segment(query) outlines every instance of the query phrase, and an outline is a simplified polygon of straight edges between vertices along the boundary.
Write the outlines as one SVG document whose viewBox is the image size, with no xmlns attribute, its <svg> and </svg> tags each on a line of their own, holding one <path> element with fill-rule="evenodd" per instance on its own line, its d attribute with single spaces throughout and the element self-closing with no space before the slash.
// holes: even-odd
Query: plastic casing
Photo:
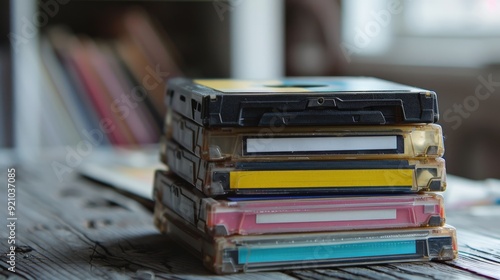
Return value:
<svg viewBox="0 0 500 280">
<path fill-rule="evenodd" d="M 207 197 L 195 188 L 187 184 L 174 175 L 158 170 L 155 174 L 155 203 L 159 204 L 154 213 L 158 220 L 163 215 L 177 215 L 204 233 L 213 236 L 217 236 L 280 233 L 349 230 L 442 226 L 445 222 L 445 215 L 442 195 L 429 193 L 424 194 L 381 196 L 343 196 L 316 198 L 271 199 L 242 201 L 233 201 L 225 199 L 215 199 Z"/>
<path fill-rule="evenodd" d="M 223 160 L 248 161 L 255 161 L 311 160 L 356 159 L 432 158 L 441 157 L 444 153 L 443 137 L 441 126 L 434 124 L 423 124 L 392 126 L 388 125 L 382 126 L 327 126 L 283 127 L 225 127 L 205 128 L 174 112 L 169 111 L 165 127 L 167 138 L 170 138 L 202 159 L 210 161 Z M 258 149 L 269 144 L 273 139 L 284 138 L 310 138 L 321 139 L 321 137 L 364 137 L 382 136 L 398 136 L 398 150 L 361 150 L 296 152 L 252 153 L 247 150 L 247 139 L 256 139 L 254 146 Z"/>
<path fill-rule="evenodd" d="M 443 158 L 416 160 L 358 160 L 314 161 L 264 162 L 251 162 L 245 163 L 229 161 L 205 161 L 171 141 L 167 141 L 166 150 L 166 163 L 171 171 L 178 175 L 208 196 L 213 196 L 231 194 L 300 194 L 323 193 L 413 193 L 427 191 L 434 191 L 439 192 L 446 190 L 446 179 L 445 162 Z"/>
<path fill-rule="evenodd" d="M 213 238 L 205 235 L 188 225 L 171 216 L 164 216 L 162 231 L 189 250 L 203 261 L 205 267 L 218 274 L 294 269 L 308 269 L 328 267 L 354 265 L 383 264 L 394 262 L 427 261 L 437 260 L 441 261 L 454 260 L 458 254 L 455 228 L 447 225 L 443 227 L 355 231 L 290 234 L 242 235 Z"/>
<path fill-rule="evenodd" d="M 326 125 L 361 125 L 415 123 L 433 123 L 439 120 L 437 96 L 435 92 L 368 77 L 307 77 L 305 78 L 287 78 L 275 81 L 207 80 L 192 80 L 184 78 L 172 78 L 167 83 L 166 103 L 167 107 L 203 126 L 210 127 L 258 126 L 264 127 L 277 126 Z M 217 84 L 234 85 L 224 89 L 207 84 Z"/>
</svg>

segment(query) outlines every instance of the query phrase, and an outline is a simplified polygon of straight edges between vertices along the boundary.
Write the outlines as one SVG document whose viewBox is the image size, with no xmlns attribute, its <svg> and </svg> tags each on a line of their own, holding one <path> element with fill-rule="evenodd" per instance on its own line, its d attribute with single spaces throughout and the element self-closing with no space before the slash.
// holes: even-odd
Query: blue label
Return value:
<svg viewBox="0 0 500 280">
<path fill-rule="evenodd" d="M 370 242 L 351 244 L 332 245 L 319 243 L 314 245 L 273 248 L 245 247 L 238 249 L 238 260 L 239 264 L 252 263 L 266 263 L 271 262 L 294 261 L 322 260 L 329 259 L 354 258 L 383 256 L 412 254 L 416 254 L 416 241 L 398 241 L 376 242 Z"/>
</svg>

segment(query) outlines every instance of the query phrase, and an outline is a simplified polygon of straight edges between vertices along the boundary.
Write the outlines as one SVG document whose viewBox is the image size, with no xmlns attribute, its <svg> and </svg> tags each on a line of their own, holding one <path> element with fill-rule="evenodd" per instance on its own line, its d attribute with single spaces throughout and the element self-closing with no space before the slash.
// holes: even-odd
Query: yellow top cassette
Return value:
<svg viewBox="0 0 500 280">
<path fill-rule="evenodd" d="M 182 146 L 204 160 L 214 161 L 219 160 L 254 161 L 264 160 L 268 161 L 307 160 L 359 159 L 435 158 L 442 156 L 444 152 L 443 139 L 441 127 L 437 124 L 390 126 L 350 126 L 268 127 L 241 127 L 205 128 L 173 112 L 169 112 L 171 116 L 167 117 L 165 130 L 168 138 L 172 138 Z"/>
<path fill-rule="evenodd" d="M 183 78 L 172 78 L 167 81 L 166 103 L 169 108 L 205 127 L 235 127 L 306 126 L 345 125 L 381 125 L 409 123 L 433 123 L 439 120 L 437 97 L 435 92 L 370 77 L 294 77 L 271 81 L 222 79 L 194 80 Z"/>
</svg>

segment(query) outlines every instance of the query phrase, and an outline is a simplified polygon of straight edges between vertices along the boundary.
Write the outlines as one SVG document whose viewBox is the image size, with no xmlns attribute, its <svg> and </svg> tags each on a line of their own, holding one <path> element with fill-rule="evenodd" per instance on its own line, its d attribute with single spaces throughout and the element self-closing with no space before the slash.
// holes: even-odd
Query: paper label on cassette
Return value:
<svg viewBox="0 0 500 280">
<path fill-rule="evenodd" d="M 446 187 L 445 161 L 441 158 L 420 160 L 342 160 L 266 162 L 210 161 L 203 160 L 171 141 L 167 141 L 166 150 L 166 162 L 172 171 L 209 196 L 233 194 L 259 194 L 344 193 L 413 193 L 425 191 L 444 191 Z"/>
<path fill-rule="evenodd" d="M 276 127 L 261 128 L 257 127 L 247 128 L 243 127 L 227 128 L 205 128 L 174 112 L 168 111 L 172 115 L 167 118 L 166 133 L 169 138 L 173 139 L 181 145 L 203 159 L 211 161 L 218 160 L 253 161 L 278 161 L 304 159 L 312 160 L 357 159 L 435 158 L 443 155 L 444 151 L 442 130 L 438 124 L 419 125 L 387 126 L 347 126 Z"/>
<path fill-rule="evenodd" d="M 431 261 L 435 260 L 444 261 L 455 259 L 458 254 L 455 228 L 449 226 L 430 228 L 421 228 L 331 232 L 290 234 L 239 235 L 212 238 L 201 233 L 189 225 L 171 216 L 166 215 L 166 231 L 169 236 L 187 248 L 204 262 L 205 267 L 219 274 L 290 269 L 307 269 L 339 266 L 377 264 L 397 262 L 422 261 Z"/>
<path fill-rule="evenodd" d="M 437 99 L 435 92 L 368 77 L 310 77 L 306 78 L 287 78 L 275 81 L 227 80 L 192 80 L 184 78 L 173 78 L 168 81 L 167 102 L 168 107 L 202 126 L 211 127 L 257 126 L 264 127 L 282 126 L 345 125 L 419 123 L 435 123 L 439 117 Z"/>
<path fill-rule="evenodd" d="M 158 219 L 166 213 L 178 216 L 207 235 L 216 236 L 281 233 L 330 231 L 413 227 L 442 226 L 445 220 L 443 200 L 441 196 L 436 194 L 354 196 L 345 196 L 314 198 L 293 198 L 289 199 L 269 198 L 262 200 L 234 201 L 226 199 L 215 199 L 207 197 L 195 188 L 178 178 L 163 171 L 157 171 L 155 175 L 155 188 L 157 195 L 155 202 L 161 205 L 154 211 Z"/>
</svg>

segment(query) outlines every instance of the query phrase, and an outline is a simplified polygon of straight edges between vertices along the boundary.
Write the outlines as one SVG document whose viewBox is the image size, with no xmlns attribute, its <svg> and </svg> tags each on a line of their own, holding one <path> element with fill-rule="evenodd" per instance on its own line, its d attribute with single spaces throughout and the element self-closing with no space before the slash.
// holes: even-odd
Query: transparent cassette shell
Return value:
<svg viewBox="0 0 500 280">
<path fill-rule="evenodd" d="M 220 274 L 291 269 L 309 269 L 327 267 L 389 263 L 393 262 L 428 261 L 446 261 L 455 259 L 458 254 L 455 228 L 447 225 L 443 227 L 377 230 L 330 232 L 294 234 L 277 234 L 219 237 L 212 238 L 201 233 L 194 228 L 173 217 L 166 215 L 165 220 L 165 232 L 173 239 L 181 244 L 196 256 L 203 260 L 205 267 L 214 272 Z"/>
<path fill-rule="evenodd" d="M 171 141 L 167 141 L 166 150 L 166 161 L 169 169 L 209 196 L 232 194 L 289 194 L 334 193 L 413 193 L 427 191 L 439 192 L 446 190 L 446 182 L 445 161 L 441 158 L 430 159 L 392 160 L 349 160 L 315 161 L 261 162 L 207 161 L 203 160 Z"/>
<path fill-rule="evenodd" d="M 346 196 L 307 198 L 301 197 L 284 199 L 267 197 L 259 200 L 215 199 L 208 197 L 173 174 L 168 174 L 163 171 L 157 171 L 155 175 L 155 201 L 157 205 L 155 212 L 156 219 L 160 221 L 163 215 L 178 216 L 207 235 L 217 236 L 301 232 L 328 231 L 415 227 L 440 226 L 444 225 L 445 217 L 443 199 L 441 195 L 429 193 L 424 194 L 363 196 Z"/>
<path fill-rule="evenodd" d="M 174 112 L 169 111 L 166 123 L 165 130 L 167 137 L 173 139 L 182 146 L 204 160 L 212 161 L 219 160 L 252 161 L 281 161 L 302 159 L 307 160 L 356 159 L 390 159 L 431 158 L 441 157 L 444 153 L 442 129 L 438 124 L 423 124 L 392 126 L 319 126 L 297 127 L 247 127 L 204 128 Z"/>
</svg>

